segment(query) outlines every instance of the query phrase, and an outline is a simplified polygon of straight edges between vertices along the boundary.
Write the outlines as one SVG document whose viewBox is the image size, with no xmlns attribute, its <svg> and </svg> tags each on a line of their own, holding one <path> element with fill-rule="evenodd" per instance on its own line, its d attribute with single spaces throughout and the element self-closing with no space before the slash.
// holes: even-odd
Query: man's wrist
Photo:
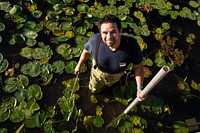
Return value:
<svg viewBox="0 0 200 133">
<path fill-rule="evenodd" d="M 144 87 L 141 85 L 140 85 L 136 87 L 138 88 L 136 89 L 142 89 L 142 91 Z"/>
</svg>

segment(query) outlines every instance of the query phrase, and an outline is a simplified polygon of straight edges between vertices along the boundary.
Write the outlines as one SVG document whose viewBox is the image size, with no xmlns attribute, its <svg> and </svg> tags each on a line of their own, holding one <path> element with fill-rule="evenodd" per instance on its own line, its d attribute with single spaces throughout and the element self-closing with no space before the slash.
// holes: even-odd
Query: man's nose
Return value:
<svg viewBox="0 0 200 133">
<path fill-rule="evenodd" d="M 107 36 L 107 38 L 112 38 L 113 36 L 113 34 L 112 33 L 108 33 Z"/>
</svg>

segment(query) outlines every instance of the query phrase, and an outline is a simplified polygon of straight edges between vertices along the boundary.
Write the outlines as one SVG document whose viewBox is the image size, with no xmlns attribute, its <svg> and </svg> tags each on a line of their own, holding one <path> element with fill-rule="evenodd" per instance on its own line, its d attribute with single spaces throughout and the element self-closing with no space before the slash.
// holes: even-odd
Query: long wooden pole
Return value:
<svg viewBox="0 0 200 133">
<path fill-rule="evenodd" d="M 148 84 L 140 94 L 138 98 L 137 96 L 134 101 L 126 108 L 122 114 L 121 114 L 107 125 L 106 127 L 109 127 L 116 123 L 119 119 L 125 115 L 134 107 L 139 103 L 139 97 L 144 97 L 157 85 L 160 81 L 161 80 L 163 79 L 170 70 L 171 69 L 167 66 L 163 66 L 160 70 Z"/>
</svg>

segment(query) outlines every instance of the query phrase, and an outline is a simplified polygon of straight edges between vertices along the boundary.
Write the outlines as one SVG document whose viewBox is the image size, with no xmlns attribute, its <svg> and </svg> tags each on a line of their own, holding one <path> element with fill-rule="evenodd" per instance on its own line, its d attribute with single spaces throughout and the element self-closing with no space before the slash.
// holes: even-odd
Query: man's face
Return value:
<svg viewBox="0 0 200 133">
<path fill-rule="evenodd" d="M 120 32 L 116 24 L 117 23 L 103 23 L 101 26 L 100 30 L 102 39 L 104 43 L 106 43 L 108 47 L 112 47 L 116 44 L 119 44 L 121 40 L 121 29 Z"/>
</svg>

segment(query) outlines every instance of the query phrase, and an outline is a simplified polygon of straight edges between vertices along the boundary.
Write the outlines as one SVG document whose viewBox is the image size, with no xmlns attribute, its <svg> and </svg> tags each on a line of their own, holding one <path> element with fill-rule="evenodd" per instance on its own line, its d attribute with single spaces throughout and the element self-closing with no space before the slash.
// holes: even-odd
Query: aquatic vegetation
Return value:
<svg viewBox="0 0 200 133">
<path fill-rule="evenodd" d="M 109 0 L 104 2 L 97 0 L 93 2 L 86 0 L 46 0 L 42 1 L 32 0 L 22 1 L 2 0 L 0 3 L 0 66 L 0 93 L 3 95 L 0 100 L 0 122 L 3 123 L 9 120 L 14 123 L 19 124 L 15 128 L 16 132 L 22 132 L 29 128 L 36 128 L 41 129 L 45 132 L 56 132 L 58 124 L 65 122 L 72 122 L 74 126 L 69 129 L 64 129 L 61 131 L 72 132 L 76 132 L 81 122 L 87 130 L 89 127 L 102 128 L 106 122 L 103 113 L 104 107 L 99 105 L 97 98 L 93 94 L 90 98 L 91 102 L 96 105 L 95 114 L 85 115 L 83 110 L 75 104 L 81 99 L 78 93 L 81 86 L 80 81 L 84 79 L 79 79 L 75 87 L 75 91 L 71 93 L 75 80 L 73 77 L 74 69 L 77 63 L 77 59 L 80 55 L 84 45 L 94 33 L 98 32 L 97 27 L 98 19 L 104 15 L 110 13 L 118 16 L 121 20 L 124 33 L 136 39 L 144 55 L 144 64 L 145 78 L 148 79 L 155 73 L 155 69 L 167 64 L 172 71 L 185 65 L 188 57 L 193 58 L 190 54 L 195 44 L 198 34 L 186 29 L 183 24 L 175 25 L 180 21 L 188 21 L 193 22 L 199 29 L 200 23 L 200 5 L 199 1 L 191 0 L 187 3 L 172 2 L 165 0 Z M 115 127 L 120 132 L 144 132 L 148 127 L 148 122 L 145 118 L 138 115 L 140 109 L 143 113 L 150 113 L 153 115 L 164 115 L 172 113 L 170 108 L 162 98 L 151 95 L 145 101 L 118 122 Z M 133 67 L 129 66 L 126 73 L 127 75 L 125 83 L 114 87 L 113 91 L 114 99 L 105 98 L 103 104 L 108 104 L 114 101 L 122 104 L 126 107 L 135 96 L 136 90 L 131 88 L 137 88 L 133 78 Z M 182 79 L 177 75 L 173 76 L 177 79 L 177 88 L 185 103 L 190 98 L 199 98 L 200 86 L 198 81 Z M 48 90 L 53 91 L 54 85 L 63 89 L 61 96 L 56 99 L 56 103 L 41 105 L 40 101 L 44 98 L 44 92 Z M 182 122 L 176 121 L 173 126 L 174 132 L 188 132 L 188 128 Z M 82 75 L 91 67 L 91 60 L 82 66 Z M 8 132 L 8 129 L 1 127 L 0 132 Z M 61 74 L 66 74 L 67 79 L 59 78 Z M 62 114 L 62 120 L 56 119 L 58 114 Z M 158 122 L 157 126 L 165 127 L 164 123 Z M 59 79 L 60 85 L 56 84 Z M 73 93 L 72 97 L 69 95 Z"/>
</svg>

